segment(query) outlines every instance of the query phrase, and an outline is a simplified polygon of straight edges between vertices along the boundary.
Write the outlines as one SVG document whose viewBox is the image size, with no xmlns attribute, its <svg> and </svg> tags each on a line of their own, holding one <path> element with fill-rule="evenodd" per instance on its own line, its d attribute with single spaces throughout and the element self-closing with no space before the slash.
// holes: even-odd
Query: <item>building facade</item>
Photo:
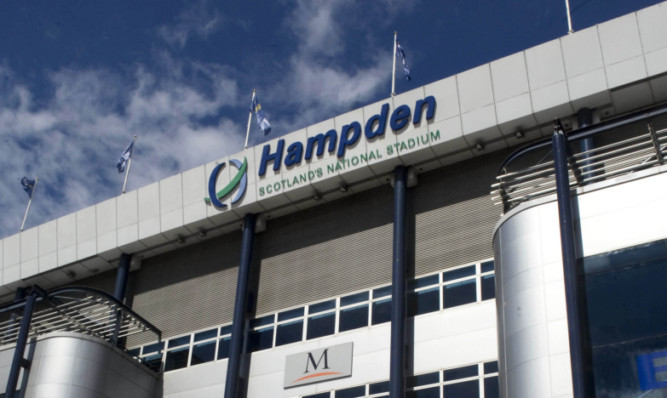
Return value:
<svg viewBox="0 0 667 398">
<path fill-rule="evenodd" d="M 667 395 L 667 328 L 663 311 L 667 229 L 661 221 L 661 209 L 667 205 L 667 170 L 662 157 L 667 141 L 667 38 L 667 3 L 662 3 L 369 105 L 108 200 L 2 240 L 2 254 L 0 384 L 10 397 L 15 390 L 27 397 L 287 397 L 320 398 L 369 397 L 661 397 Z"/>
</svg>

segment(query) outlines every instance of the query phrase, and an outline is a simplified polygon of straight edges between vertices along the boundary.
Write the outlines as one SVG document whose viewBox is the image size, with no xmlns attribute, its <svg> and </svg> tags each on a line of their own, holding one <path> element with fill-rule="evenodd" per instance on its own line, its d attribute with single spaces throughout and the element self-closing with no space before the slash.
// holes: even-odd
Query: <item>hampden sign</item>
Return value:
<svg viewBox="0 0 667 398">
<path fill-rule="evenodd" d="M 391 157 L 403 151 L 420 146 L 426 146 L 432 142 L 440 140 L 440 131 L 429 132 L 419 137 L 411 137 L 385 147 L 384 151 L 376 150 L 346 158 L 347 149 L 355 145 L 363 136 L 365 140 L 371 141 L 385 135 L 387 123 L 394 134 L 398 134 L 411 123 L 420 126 L 424 112 L 427 122 L 435 117 L 436 101 L 432 95 L 416 101 L 414 111 L 407 105 L 399 105 L 389 116 L 389 103 L 383 104 L 379 113 L 370 117 L 363 126 L 360 122 L 354 121 L 343 126 L 338 133 L 335 129 L 307 138 L 305 142 L 295 141 L 286 146 L 285 139 L 279 139 L 274 150 L 269 143 L 264 145 L 258 169 L 258 177 L 264 177 L 268 167 L 279 173 L 282 167 L 299 166 L 304 163 L 308 164 L 314 157 L 330 156 L 335 153 L 338 160 L 326 166 L 306 171 L 295 177 L 264 185 L 258 186 L 258 196 L 262 197 L 269 194 L 331 175 L 338 173 L 350 167 L 379 160 L 386 156 Z M 236 190 L 232 203 L 238 202 L 243 196 L 247 187 L 247 158 L 241 160 L 231 158 L 230 162 L 237 170 L 236 174 L 222 190 L 217 190 L 218 177 L 225 164 L 224 162 L 216 166 L 209 177 L 208 188 L 209 197 L 205 198 L 206 203 L 223 210 L 226 206 L 222 200 Z"/>
</svg>

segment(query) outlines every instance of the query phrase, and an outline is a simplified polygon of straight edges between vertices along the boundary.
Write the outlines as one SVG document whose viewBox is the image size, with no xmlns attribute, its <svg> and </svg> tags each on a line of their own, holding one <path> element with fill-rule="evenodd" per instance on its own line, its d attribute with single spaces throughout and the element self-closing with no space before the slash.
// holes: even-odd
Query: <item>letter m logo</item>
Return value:
<svg viewBox="0 0 667 398">
<path fill-rule="evenodd" d="M 304 373 L 308 373 L 311 365 L 312 365 L 312 370 L 318 370 L 319 366 L 323 362 L 323 369 L 329 369 L 328 362 L 328 348 L 322 352 L 319 358 L 316 362 L 314 357 L 311 352 L 308 353 L 306 363 L 306 368 Z"/>
</svg>

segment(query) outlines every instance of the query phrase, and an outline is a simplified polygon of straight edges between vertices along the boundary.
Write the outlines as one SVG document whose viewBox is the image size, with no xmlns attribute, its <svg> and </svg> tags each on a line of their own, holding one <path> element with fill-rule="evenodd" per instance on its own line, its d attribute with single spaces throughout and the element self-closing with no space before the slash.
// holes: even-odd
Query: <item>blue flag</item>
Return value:
<svg viewBox="0 0 667 398">
<path fill-rule="evenodd" d="M 264 133 L 265 136 L 270 133 L 271 127 L 269 122 L 264 113 L 258 100 L 255 94 L 252 101 L 250 111 L 255 113 L 258 126 Z"/>
<path fill-rule="evenodd" d="M 402 61 L 405 78 L 407 80 L 411 80 L 410 72 L 407 64 L 406 57 L 405 53 L 401 44 L 397 41 L 396 49 L 397 55 L 399 55 Z"/>
<path fill-rule="evenodd" d="M 117 163 L 117 168 L 119 173 L 120 173 L 124 172 L 127 165 L 131 157 L 134 143 L 134 141 L 132 141 L 127 148 L 122 154 L 118 162 Z"/>
<path fill-rule="evenodd" d="M 33 197 L 32 196 L 35 184 L 35 180 L 31 180 L 24 176 L 21 180 L 21 183 L 24 191 L 28 194 L 29 198 Z"/>
</svg>

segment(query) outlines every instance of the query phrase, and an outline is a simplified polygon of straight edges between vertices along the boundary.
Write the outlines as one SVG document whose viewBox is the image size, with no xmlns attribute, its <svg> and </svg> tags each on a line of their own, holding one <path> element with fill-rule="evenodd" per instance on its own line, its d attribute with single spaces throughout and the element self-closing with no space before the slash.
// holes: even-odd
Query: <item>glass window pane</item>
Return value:
<svg viewBox="0 0 667 398">
<path fill-rule="evenodd" d="M 196 333 L 194 337 L 195 342 L 217 337 L 218 329 L 216 328 L 217 329 L 213 329 Z"/>
<path fill-rule="evenodd" d="M 495 298 L 495 279 L 494 275 L 486 275 L 481 278 L 482 300 L 486 300 L 490 299 Z"/>
<path fill-rule="evenodd" d="M 142 360 L 149 368 L 155 371 L 160 371 L 162 364 L 162 355 L 160 354 L 156 354 L 143 358 Z"/>
<path fill-rule="evenodd" d="M 254 328 L 271 324 L 274 322 L 274 315 L 272 314 L 270 315 L 269 315 L 254 319 L 250 321 L 250 328 Z"/>
<path fill-rule="evenodd" d="M 453 369 L 445 370 L 444 373 L 444 381 L 451 381 L 455 380 L 469 377 L 478 376 L 478 366 L 476 365 L 467 366 Z"/>
<path fill-rule="evenodd" d="M 190 343 L 190 335 L 186 336 L 184 336 L 168 340 L 168 348 L 171 348 L 188 344 Z"/>
<path fill-rule="evenodd" d="M 443 278 L 445 282 L 450 281 L 469 276 L 475 275 L 475 265 L 470 266 L 466 267 L 444 272 L 443 274 Z"/>
<path fill-rule="evenodd" d="M 372 324 L 375 325 L 391 321 L 391 299 L 386 299 L 388 300 L 377 301 L 373 303 L 372 308 Z"/>
<path fill-rule="evenodd" d="M 309 314 L 313 314 L 319 312 L 332 309 L 335 308 L 335 299 L 334 299 L 323 302 L 309 305 Z"/>
<path fill-rule="evenodd" d="M 439 372 L 432 373 L 412 376 L 407 377 L 406 385 L 408 388 L 413 387 L 423 386 L 436 383 L 439 383 Z"/>
<path fill-rule="evenodd" d="M 488 261 L 481 264 L 481 271 L 482 273 L 492 271 L 494 270 L 494 261 L 492 260 Z"/>
<path fill-rule="evenodd" d="M 264 329 L 253 331 L 249 333 L 249 339 L 248 344 L 250 352 L 253 352 L 266 349 L 271 348 L 273 343 L 273 327 L 269 327 Z"/>
<path fill-rule="evenodd" d="M 406 398 L 440 398 L 440 388 L 436 386 L 437 387 L 432 387 L 415 391 L 411 391 L 406 394 Z"/>
<path fill-rule="evenodd" d="M 380 382 L 372 384 L 369 385 L 369 394 L 376 394 L 389 391 L 389 385 L 390 385 L 389 381 L 383 381 L 385 382 Z"/>
<path fill-rule="evenodd" d="M 168 371 L 183 368 L 187 366 L 187 364 L 189 353 L 189 347 L 185 347 L 166 352 L 167 353 L 165 365 L 165 371 Z"/>
<path fill-rule="evenodd" d="M 288 323 L 282 324 L 277 327 L 276 342 L 276 346 L 279 346 L 303 340 L 302 339 L 303 333 L 303 320 L 299 320 Z"/>
<path fill-rule="evenodd" d="M 484 379 L 484 387 L 485 391 L 484 394 L 484 398 L 499 398 L 499 387 L 498 376 L 487 378 Z"/>
<path fill-rule="evenodd" d="M 345 306 L 361 302 L 366 301 L 368 300 L 369 294 L 368 292 L 362 292 L 343 297 L 341 297 L 340 305 Z"/>
<path fill-rule="evenodd" d="M 159 343 L 154 343 L 143 347 L 143 350 L 142 355 L 146 355 L 152 353 L 157 352 L 164 349 L 164 342 L 157 342 Z"/>
<path fill-rule="evenodd" d="M 341 310 L 340 312 L 339 327 L 340 332 L 368 326 L 368 305 L 363 305 L 363 306 Z"/>
<path fill-rule="evenodd" d="M 312 339 L 332 334 L 334 333 L 335 325 L 335 313 L 329 313 L 327 314 L 310 317 L 308 319 L 307 335 L 307 339 Z"/>
<path fill-rule="evenodd" d="M 232 330 L 232 325 L 228 325 L 220 328 L 220 336 L 224 336 L 228 334 L 231 334 Z"/>
<path fill-rule="evenodd" d="M 216 341 L 211 341 L 204 343 L 198 344 L 193 346 L 191 362 L 191 365 L 195 365 L 207 362 L 213 361 L 215 358 L 215 351 Z"/>
<path fill-rule="evenodd" d="M 372 295 L 374 299 L 391 295 L 391 285 L 383 287 L 374 289 Z"/>
<path fill-rule="evenodd" d="M 453 384 L 443 386 L 443 392 L 445 398 L 479 398 L 479 382 L 480 381 L 476 380 L 469 381 Z"/>
<path fill-rule="evenodd" d="M 412 291 L 413 290 L 428 286 L 434 285 L 439 283 L 439 277 L 436 273 L 436 275 L 432 275 L 408 281 L 408 290 Z"/>
<path fill-rule="evenodd" d="M 484 373 L 487 374 L 494 373 L 498 372 L 498 362 L 496 361 L 492 361 L 494 362 L 490 362 L 484 363 Z"/>
<path fill-rule="evenodd" d="M 224 337 L 219 340 L 218 352 L 217 357 L 218 360 L 228 358 L 229 356 L 231 337 Z"/>
<path fill-rule="evenodd" d="M 312 395 L 303 396 L 302 398 L 330 398 L 330 393 L 328 392 L 324 392 L 326 393 L 320 393 Z"/>
<path fill-rule="evenodd" d="M 475 279 L 471 279 L 460 282 L 443 286 L 443 304 L 444 308 L 449 308 L 465 304 L 476 302 L 476 286 Z"/>
<path fill-rule="evenodd" d="M 363 397 L 365 394 L 365 386 L 356 386 L 358 387 L 353 387 L 339 390 L 335 391 L 335 398 L 352 398 Z"/>
<path fill-rule="evenodd" d="M 132 357 L 138 357 L 140 354 L 140 347 L 139 347 L 127 351 L 127 354 Z"/>
<path fill-rule="evenodd" d="M 440 302 L 439 295 L 439 287 L 435 287 L 430 289 L 409 293 L 408 298 L 408 316 L 414 316 L 437 311 L 440 309 L 439 302 Z"/>
<path fill-rule="evenodd" d="M 302 308 L 298 308 L 290 310 L 285 311 L 278 314 L 278 321 L 282 321 L 291 319 L 303 316 L 304 314 L 304 307 L 300 307 Z"/>
</svg>

